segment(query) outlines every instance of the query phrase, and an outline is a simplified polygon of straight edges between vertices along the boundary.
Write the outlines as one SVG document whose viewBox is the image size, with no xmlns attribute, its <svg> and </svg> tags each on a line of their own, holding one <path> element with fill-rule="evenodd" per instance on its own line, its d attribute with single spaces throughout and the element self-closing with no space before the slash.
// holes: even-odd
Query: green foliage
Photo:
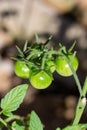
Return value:
<svg viewBox="0 0 87 130">
<path fill-rule="evenodd" d="M 36 111 L 32 111 L 30 115 L 30 123 L 29 121 L 30 130 L 43 130 L 43 126 L 41 122 L 39 117 L 38 116 L 35 112 Z"/>
<path fill-rule="evenodd" d="M 20 85 L 14 88 L 9 92 L 7 93 L 5 97 L 1 100 L 1 106 L 3 114 L 7 116 L 11 116 L 11 112 L 16 111 L 14 110 L 18 110 L 17 109 L 21 103 L 22 103 L 26 93 L 28 86 L 27 84 L 22 84 L 24 85 Z"/>
<path fill-rule="evenodd" d="M 58 130 L 62 130 L 59 128 L 55 129 Z"/>
<path fill-rule="evenodd" d="M 87 124 L 78 124 L 76 125 L 68 126 L 63 129 L 64 130 L 86 130 L 87 128 Z"/>
<path fill-rule="evenodd" d="M 24 128 L 19 124 L 15 121 L 12 123 L 12 130 L 24 130 Z"/>
<path fill-rule="evenodd" d="M 27 40 L 22 51 L 17 45 L 16 47 L 18 51 L 18 55 L 14 58 L 16 61 L 22 61 L 27 65 L 31 72 L 29 78 L 30 79 L 33 73 L 35 78 L 36 77 L 38 73 L 37 72 L 45 72 L 53 81 L 53 73 L 55 70 L 57 71 L 55 67 L 56 66 L 55 59 L 55 58 L 60 57 L 58 56 L 64 57 L 65 62 L 68 64 L 70 71 L 71 71 L 74 78 L 80 94 L 73 122 L 72 124 L 62 129 L 58 127 L 56 130 L 86 130 L 87 128 L 87 124 L 80 124 L 79 122 L 86 106 L 86 102 L 87 86 L 87 77 L 85 80 L 83 87 L 81 85 L 78 77 L 76 73 L 78 66 L 75 70 L 72 64 L 72 60 L 68 57 L 68 55 L 72 55 L 73 58 L 72 59 L 76 56 L 76 52 L 72 52 L 73 49 L 75 45 L 75 41 L 74 44 L 67 50 L 65 49 L 67 48 L 60 43 L 59 44 L 58 49 L 56 50 L 47 46 L 49 42 L 52 38 L 52 36 L 51 36 L 43 43 L 41 43 L 37 34 L 36 35 L 36 41 L 37 42 L 33 43 L 29 48 Z M 9 92 L 7 93 L 5 97 L 1 99 L 0 108 L 1 106 L 0 117 L 0 130 L 1 130 L 5 127 L 8 130 L 44 130 L 43 125 L 39 117 L 36 113 L 35 111 L 31 111 L 31 113 L 28 113 L 28 116 L 24 117 L 17 115 L 13 114 L 13 112 L 17 110 L 22 102 L 26 94 L 28 88 L 28 84 L 22 84 L 24 85 L 19 85 L 15 87 Z M 41 88 L 43 77 L 43 73 L 41 73 L 40 78 L 34 80 L 36 84 L 35 83 L 35 88 L 39 88 L 37 82 L 41 84 L 39 87 L 40 88 Z M 45 79 L 44 83 L 48 82 L 45 74 Z M 63 71 L 64 67 L 60 70 Z M 46 88 L 44 84 L 43 88 Z M 49 87 L 49 85 L 46 86 Z M 34 88 L 34 85 L 32 85 L 33 86 Z M 24 71 L 23 73 L 25 73 Z M 18 72 L 19 74 L 19 71 Z"/>
</svg>

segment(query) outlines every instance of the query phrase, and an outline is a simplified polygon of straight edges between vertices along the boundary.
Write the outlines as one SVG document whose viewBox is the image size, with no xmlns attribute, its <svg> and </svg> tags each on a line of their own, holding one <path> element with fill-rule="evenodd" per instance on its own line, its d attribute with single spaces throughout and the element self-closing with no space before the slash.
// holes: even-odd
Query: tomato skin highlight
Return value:
<svg viewBox="0 0 87 130">
<path fill-rule="evenodd" d="M 61 76 L 65 76 L 65 77 L 73 75 L 72 74 L 72 72 L 69 66 L 69 65 L 63 56 L 60 56 L 56 58 L 55 61 L 56 69 L 57 73 L 61 75 Z M 78 64 L 79 66 L 78 60 L 76 56 L 72 57 L 74 56 L 71 54 L 69 55 L 67 55 L 71 63 L 71 64 L 75 71 L 78 69 Z"/>
<path fill-rule="evenodd" d="M 36 73 L 32 73 L 30 77 L 30 82 L 33 87 L 37 89 L 44 89 L 50 86 L 52 82 L 52 78 L 48 73 L 43 70 L 40 71 Z"/>
<path fill-rule="evenodd" d="M 30 77 L 30 70 L 26 64 L 24 63 L 26 62 L 21 61 L 17 61 L 14 66 L 14 71 L 15 73 L 18 77 L 26 79 Z"/>
</svg>

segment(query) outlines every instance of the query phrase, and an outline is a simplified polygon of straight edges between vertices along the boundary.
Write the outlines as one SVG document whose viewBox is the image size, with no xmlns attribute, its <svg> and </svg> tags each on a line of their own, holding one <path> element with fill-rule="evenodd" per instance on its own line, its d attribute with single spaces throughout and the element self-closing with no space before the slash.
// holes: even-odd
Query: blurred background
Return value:
<svg viewBox="0 0 87 130">
<path fill-rule="evenodd" d="M 40 37 L 41 41 L 45 41 L 50 35 L 54 36 L 50 44 L 56 47 L 58 44 L 60 42 L 66 46 L 68 49 L 76 39 L 76 43 L 75 50 L 77 51 L 77 55 L 79 60 L 79 68 L 77 72 L 78 75 L 82 85 L 83 83 L 87 74 L 87 0 L 51 0 L 0 0 L 0 97 L 2 98 L 10 89 L 19 84 L 26 83 L 26 81 L 29 85 L 29 80 L 23 80 L 17 77 L 14 73 L 14 61 L 10 58 L 17 55 L 17 51 L 15 46 L 17 45 L 22 48 L 22 47 L 27 39 L 28 40 L 30 44 L 31 42 L 35 41 L 35 33 L 37 33 Z M 24 102 L 21 106 L 16 113 L 17 113 L 24 116 L 31 112 L 32 109 L 35 110 L 40 117 L 44 125 L 44 130 L 55 130 L 58 126 L 62 128 L 73 121 L 74 113 L 79 94 L 74 80 L 72 76 L 67 78 L 62 77 L 55 73 L 54 74 L 54 80 L 51 86 L 48 88 L 44 90 L 37 90 L 30 86 L 26 96 Z M 86 108 L 82 118 L 80 122 L 87 122 L 87 108 Z"/>
</svg>

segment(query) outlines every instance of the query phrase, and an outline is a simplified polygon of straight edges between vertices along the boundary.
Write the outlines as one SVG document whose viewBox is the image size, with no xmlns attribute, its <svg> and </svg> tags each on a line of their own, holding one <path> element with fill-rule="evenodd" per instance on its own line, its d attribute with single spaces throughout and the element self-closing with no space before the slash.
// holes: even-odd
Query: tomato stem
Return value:
<svg viewBox="0 0 87 130">
<path fill-rule="evenodd" d="M 44 68 L 46 59 L 47 53 L 45 53 L 42 59 L 41 67 L 42 71 Z"/>
<path fill-rule="evenodd" d="M 0 122 L 9 130 L 13 130 L 9 127 L 11 126 L 7 126 L 9 125 L 1 118 L 0 117 Z"/>
<path fill-rule="evenodd" d="M 14 120 L 19 120 L 23 121 L 23 117 L 21 117 L 18 115 L 13 115 L 12 117 L 8 117 L 5 121 L 6 123 L 10 122 Z"/>
<path fill-rule="evenodd" d="M 75 80 L 80 94 L 81 97 L 82 95 L 82 88 L 78 77 L 76 73 L 76 72 L 72 66 L 70 61 L 66 55 L 64 54 L 65 59 L 69 65 L 73 74 Z"/>
<path fill-rule="evenodd" d="M 65 59 L 69 65 L 73 74 L 75 80 L 80 94 L 79 100 L 77 105 L 74 119 L 73 124 L 74 125 L 78 124 L 80 120 L 86 105 L 86 100 L 87 86 L 87 77 L 84 84 L 83 89 L 82 88 L 80 82 L 76 73 L 73 67 L 72 66 L 70 61 L 66 55 L 64 55 Z"/>
<path fill-rule="evenodd" d="M 76 110 L 74 119 L 73 124 L 74 125 L 78 124 L 80 120 L 86 105 L 86 98 L 84 97 L 82 98 L 80 97 L 78 102 Z"/>
<path fill-rule="evenodd" d="M 86 77 L 83 87 L 82 94 L 83 95 L 79 97 L 79 100 L 77 106 L 75 115 L 73 123 L 73 125 L 76 124 L 78 124 L 82 115 L 86 105 L 86 100 L 87 86 L 87 77 Z"/>
</svg>

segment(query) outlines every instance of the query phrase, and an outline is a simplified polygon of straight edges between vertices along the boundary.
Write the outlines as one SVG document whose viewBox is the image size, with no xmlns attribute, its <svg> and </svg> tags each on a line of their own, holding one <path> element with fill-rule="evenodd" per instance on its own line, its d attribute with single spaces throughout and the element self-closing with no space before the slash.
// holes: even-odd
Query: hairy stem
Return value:
<svg viewBox="0 0 87 130">
<path fill-rule="evenodd" d="M 86 100 L 87 86 L 87 76 L 86 78 L 83 86 L 82 95 L 83 96 L 80 96 L 77 106 L 74 119 L 73 124 L 74 126 L 74 124 L 78 124 L 82 115 L 86 105 Z"/>
<path fill-rule="evenodd" d="M 74 119 L 73 124 L 73 125 L 78 124 L 80 120 L 86 105 L 86 98 L 85 97 L 83 98 L 80 97 L 79 101 L 78 102 L 76 110 Z"/>
<path fill-rule="evenodd" d="M 68 57 L 64 55 L 65 57 L 65 59 L 69 65 L 73 74 L 74 78 L 78 88 L 80 95 L 79 100 L 77 105 L 74 119 L 73 124 L 73 125 L 78 124 L 80 120 L 86 105 L 86 98 L 85 95 L 86 97 L 87 87 L 87 82 L 86 82 L 87 80 L 85 81 L 86 83 L 85 82 L 84 84 L 83 91 L 79 80 L 79 79 L 74 69 L 71 64 L 71 63 L 68 58 Z"/>
<path fill-rule="evenodd" d="M 72 66 L 70 60 L 69 62 L 68 56 L 67 58 L 64 54 L 65 59 L 69 65 L 73 74 L 74 78 L 78 88 L 80 95 L 81 97 L 82 95 L 82 88 L 78 77 L 76 73 L 76 72 Z"/>
<path fill-rule="evenodd" d="M 0 121 L 8 130 L 12 130 L 10 126 L 1 118 L 0 117 Z"/>
<path fill-rule="evenodd" d="M 45 53 L 42 59 L 41 69 L 43 70 L 44 68 L 46 59 L 47 53 Z"/>
<path fill-rule="evenodd" d="M 23 117 L 21 117 L 18 115 L 13 115 L 13 116 L 6 119 L 5 121 L 6 123 L 10 122 L 14 120 L 23 120 Z"/>
</svg>

